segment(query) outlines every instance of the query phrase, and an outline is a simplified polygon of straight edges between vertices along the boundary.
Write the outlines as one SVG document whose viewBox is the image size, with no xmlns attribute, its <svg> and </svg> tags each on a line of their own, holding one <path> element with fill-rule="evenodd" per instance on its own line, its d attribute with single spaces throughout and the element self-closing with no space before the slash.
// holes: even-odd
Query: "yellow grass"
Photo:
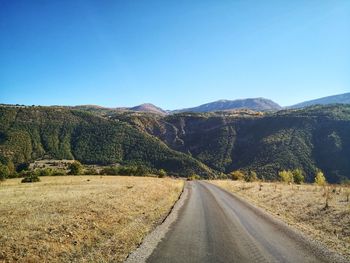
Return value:
<svg viewBox="0 0 350 263">
<path fill-rule="evenodd" d="M 91 176 L 63 176 L 61 177 L 42 177 L 40 183 L 24 184 L 20 183 L 20 179 L 11 179 L 0 184 L 0 262 L 11 262 L 15 261 L 26 262 L 119 262 L 124 260 L 130 251 L 137 247 L 144 237 L 154 226 L 162 221 L 178 198 L 183 186 L 183 181 L 179 180 L 143 177 Z"/>
<path fill-rule="evenodd" d="M 287 223 L 297 228 L 308 235 L 313 239 L 320 241 L 331 249 L 340 253 L 350 260 L 350 202 L 347 202 L 347 193 L 350 189 L 345 187 L 336 186 L 332 186 L 328 188 L 312 185 L 288 185 L 280 183 L 249 183 L 238 181 L 219 180 L 210 182 L 238 195 L 259 206 L 278 217 Z M 325 209 L 326 199 L 325 191 L 329 192 L 329 207 Z"/>
</svg>

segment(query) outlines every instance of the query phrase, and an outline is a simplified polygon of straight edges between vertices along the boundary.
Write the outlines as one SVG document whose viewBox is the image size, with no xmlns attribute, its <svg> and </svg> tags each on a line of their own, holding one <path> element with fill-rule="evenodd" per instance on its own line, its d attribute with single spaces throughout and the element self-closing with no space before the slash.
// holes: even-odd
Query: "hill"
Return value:
<svg viewBox="0 0 350 263">
<path fill-rule="evenodd" d="M 0 107 L 0 161 L 4 163 L 12 162 L 17 166 L 27 162 L 41 158 L 76 159 L 88 164 L 140 164 L 159 169 L 163 168 L 173 174 L 186 176 L 194 172 L 205 177 L 213 177 L 221 172 L 226 173 L 239 169 L 246 171 L 253 170 L 257 172 L 259 177 L 271 180 L 278 179 L 278 172 L 284 169 L 302 168 L 305 172 L 306 180 L 311 182 L 317 169 L 323 169 L 329 182 L 339 182 L 350 178 L 350 105 L 330 105 L 326 106 L 315 106 L 302 109 L 288 109 L 276 112 L 261 113 L 245 110 L 193 113 L 186 112 L 177 114 L 165 115 L 131 111 L 116 112 L 112 115 L 98 114 L 80 110 L 63 108 L 47 107 Z"/>
<path fill-rule="evenodd" d="M 126 112 L 142 112 L 156 114 L 162 115 L 166 115 L 168 113 L 167 112 L 160 108 L 150 103 L 145 103 L 140 105 L 132 107 L 120 107 L 112 108 L 104 107 L 96 105 L 80 105 L 71 107 L 69 106 L 63 108 L 65 108 L 81 110 L 90 112 L 96 114 L 105 116 L 109 115 L 113 115 L 117 113 Z M 54 107 L 58 107 L 60 106 L 56 106 Z"/>
<path fill-rule="evenodd" d="M 124 115 L 115 117 L 128 122 L 141 131 L 157 137 L 173 149 L 193 156 L 213 169 L 227 173 L 237 169 L 250 170 L 255 170 L 261 178 L 273 180 L 277 178 L 278 171 L 285 169 L 303 168 L 306 174 L 307 181 L 312 182 L 316 169 L 322 169 L 330 182 L 339 182 L 350 177 L 350 106 L 317 106 L 300 110 L 288 110 L 262 115 L 240 115 L 223 112 L 219 113 L 181 113 L 164 117 L 155 117 L 148 115 Z"/>
<path fill-rule="evenodd" d="M 295 105 L 289 107 L 291 108 L 301 108 L 314 105 L 318 105 L 335 104 L 350 104 L 350 93 L 345 93 L 343 94 L 325 97 L 313 100 L 307 101 L 300 103 L 299 103 Z"/>
<path fill-rule="evenodd" d="M 145 103 L 134 107 L 128 108 L 128 109 L 132 111 L 145 112 L 157 114 L 164 115 L 168 114 L 167 113 L 167 112 L 160 108 L 150 103 Z"/>
<path fill-rule="evenodd" d="M 17 166 L 41 158 L 76 159 L 87 164 L 98 164 L 107 165 L 116 163 L 144 165 L 153 168 L 166 170 L 171 173 L 179 175 L 186 176 L 192 173 L 197 173 L 203 176 L 214 176 L 210 169 L 192 157 L 182 153 L 174 151 L 156 138 L 140 131 L 121 121 L 115 121 L 93 115 L 87 112 L 63 108 L 43 107 L 0 107 L 0 162 L 7 164 L 11 162 Z"/>
<path fill-rule="evenodd" d="M 185 112 L 210 112 L 221 111 L 241 109 L 245 109 L 257 111 L 274 111 L 282 109 L 278 104 L 268 99 L 262 98 L 248 98 L 250 99 L 230 100 L 221 100 L 209 103 L 204 104 L 196 107 L 178 110 L 175 110 L 174 113 Z"/>
</svg>

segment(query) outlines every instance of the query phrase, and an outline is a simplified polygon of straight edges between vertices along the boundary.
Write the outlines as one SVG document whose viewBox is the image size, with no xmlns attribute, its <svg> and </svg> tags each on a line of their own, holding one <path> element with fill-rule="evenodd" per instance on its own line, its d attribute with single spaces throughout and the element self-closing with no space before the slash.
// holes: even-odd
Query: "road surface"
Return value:
<svg viewBox="0 0 350 263">
<path fill-rule="evenodd" d="M 327 260 L 322 249 L 307 240 L 283 223 L 273 218 L 261 210 L 217 187 L 208 183 L 195 181 L 188 183 L 189 195 L 184 205 L 179 212 L 178 219 L 171 225 L 170 229 L 154 250 L 146 262 L 151 263 L 193 263 L 198 262 L 202 263 L 239 262 L 299 262 L 334 262 L 338 260 Z"/>
</svg>

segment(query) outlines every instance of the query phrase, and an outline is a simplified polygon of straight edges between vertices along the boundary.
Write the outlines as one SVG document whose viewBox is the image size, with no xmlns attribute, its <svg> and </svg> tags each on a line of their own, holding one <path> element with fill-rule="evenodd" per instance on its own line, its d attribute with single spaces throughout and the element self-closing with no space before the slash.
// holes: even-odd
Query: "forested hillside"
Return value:
<svg viewBox="0 0 350 263">
<path fill-rule="evenodd" d="M 312 181 L 317 168 L 323 170 L 329 182 L 339 182 L 350 177 L 350 106 L 339 105 L 337 106 L 316 106 L 299 110 L 285 110 L 274 113 L 258 113 L 246 111 L 207 113 L 182 113 L 165 116 L 136 112 L 115 113 L 113 117 L 109 115 L 99 116 L 80 110 L 50 107 L 0 107 L 0 158 L 3 163 L 13 163 L 17 166 L 41 158 L 76 159 L 87 164 L 98 164 L 107 165 L 116 163 L 127 164 L 141 164 L 149 167 L 166 170 L 171 173 L 186 176 L 195 173 L 204 176 L 213 176 L 239 169 L 256 171 L 260 178 L 276 179 L 279 171 L 287 169 L 303 168 L 307 181 Z"/>
<path fill-rule="evenodd" d="M 210 169 L 192 157 L 170 149 L 163 143 L 156 138 L 140 131 L 123 122 L 106 119 L 83 111 L 49 107 L 0 107 L 0 161 L 5 164 L 18 166 L 40 158 L 75 159 L 87 164 L 99 164 L 106 165 L 118 163 L 125 164 L 137 164 L 159 169 L 164 169 L 171 173 L 185 176 L 195 173 L 205 176 L 214 176 Z"/>
<path fill-rule="evenodd" d="M 193 113 L 179 114 L 162 117 L 149 115 L 131 114 L 120 114 L 117 118 L 130 123 L 139 129 L 158 137 L 173 149 L 189 154 L 216 170 L 227 173 L 237 169 L 257 171 L 259 177 L 267 179 L 276 179 L 278 171 L 285 169 L 303 168 L 307 181 L 312 181 L 316 170 L 322 169 L 330 182 L 338 182 L 350 177 L 350 106 L 339 106 L 317 106 L 301 110 L 288 110 L 262 115 L 256 115 L 224 113 L 205 113 L 197 114 Z"/>
</svg>

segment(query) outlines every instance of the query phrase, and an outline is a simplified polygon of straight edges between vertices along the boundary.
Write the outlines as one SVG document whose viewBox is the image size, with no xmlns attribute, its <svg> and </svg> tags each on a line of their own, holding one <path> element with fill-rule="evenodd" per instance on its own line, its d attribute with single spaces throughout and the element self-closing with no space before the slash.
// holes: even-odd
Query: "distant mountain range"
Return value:
<svg viewBox="0 0 350 263">
<path fill-rule="evenodd" d="M 284 107 L 269 99 L 263 98 L 246 98 L 248 99 L 228 100 L 220 100 L 200 105 L 196 107 L 181 109 L 170 111 L 164 110 L 150 103 L 143 104 L 133 107 L 111 108 L 104 108 L 99 106 L 93 105 L 84 105 L 73 107 L 78 109 L 105 112 L 119 112 L 123 111 L 146 112 L 161 115 L 173 114 L 177 113 L 186 112 L 194 112 L 198 113 L 222 111 L 226 111 L 239 110 L 243 109 L 263 112 L 274 111 L 282 110 Z M 346 93 L 344 94 L 336 95 L 303 102 L 301 103 L 286 107 L 285 108 L 302 108 L 314 105 L 341 104 L 350 104 L 350 93 Z"/>
<path fill-rule="evenodd" d="M 340 104 L 350 104 L 350 92 L 338 95 L 330 96 L 308 101 L 302 102 L 291 106 L 283 107 L 270 99 L 262 98 L 252 98 L 232 100 L 220 100 L 189 108 L 172 110 L 165 110 L 150 103 L 146 103 L 132 107 L 121 107 L 111 108 L 94 105 L 62 106 L 57 106 L 67 108 L 76 109 L 98 113 L 105 115 L 111 115 L 122 112 L 145 112 L 165 116 L 163 115 L 174 114 L 184 112 L 204 113 L 207 112 L 230 111 L 243 110 L 249 110 L 261 112 L 273 112 L 285 109 L 289 109 L 304 108 L 310 106 L 317 105 Z M 11 105 L 14 106 L 21 106 L 19 105 Z"/>
<path fill-rule="evenodd" d="M 303 102 L 289 107 L 290 108 L 302 108 L 314 105 L 318 105 L 337 104 L 350 104 L 350 93 L 346 93 L 337 95 L 331 96 L 329 96 L 313 100 Z"/>
<path fill-rule="evenodd" d="M 224 111 L 242 109 L 247 109 L 257 111 L 272 111 L 281 110 L 282 108 L 281 106 L 271 100 L 263 98 L 247 98 L 249 99 L 229 100 L 221 100 L 201 105 L 197 107 L 190 108 L 173 111 L 176 112 L 207 112 Z"/>
</svg>

